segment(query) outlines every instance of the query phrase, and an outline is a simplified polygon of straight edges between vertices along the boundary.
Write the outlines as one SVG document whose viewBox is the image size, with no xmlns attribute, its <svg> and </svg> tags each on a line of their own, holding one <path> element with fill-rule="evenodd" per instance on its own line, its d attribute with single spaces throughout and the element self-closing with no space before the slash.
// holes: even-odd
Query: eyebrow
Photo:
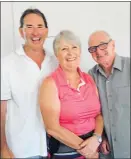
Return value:
<svg viewBox="0 0 131 159">
<path fill-rule="evenodd" d="M 101 40 L 100 44 L 105 43 L 107 43 L 102 41 Z"/>
<path fill-rule="evenodd" d="M 31 24 L 26 24 L 26 26 L 34 26 Z M 45 26 L 43 24 L 39 24 L 36 26 Z"/>
<path fill-rule="evenodd" d="M 28 26 L 32 26 L 34 25 L 28 24 L 25 25 Z"/>
<path fill-rule="evenodd" d="M 45 26 L 42 24 L 38 24 L 38 26 Z"/>
</svg>

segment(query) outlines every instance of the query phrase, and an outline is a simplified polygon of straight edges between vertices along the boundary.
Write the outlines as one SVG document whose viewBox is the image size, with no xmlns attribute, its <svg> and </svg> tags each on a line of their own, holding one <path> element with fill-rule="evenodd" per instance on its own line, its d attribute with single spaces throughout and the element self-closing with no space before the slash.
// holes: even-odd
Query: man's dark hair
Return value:
<svg viewBox="0 0 131 159">
<path fill-rule="evenodd" d="M 36 9 L 26 9 L 23 13 L 20 19 L 20 28 L 22 28 L 24 24 L 24 17 L 29 14 L 36 14 L 40 16 L 40 18 L 41 16 L 45 24 L 45 27 L 48 28 L 48 26 L 45 16 L 40 10 Z"/>
</svg>

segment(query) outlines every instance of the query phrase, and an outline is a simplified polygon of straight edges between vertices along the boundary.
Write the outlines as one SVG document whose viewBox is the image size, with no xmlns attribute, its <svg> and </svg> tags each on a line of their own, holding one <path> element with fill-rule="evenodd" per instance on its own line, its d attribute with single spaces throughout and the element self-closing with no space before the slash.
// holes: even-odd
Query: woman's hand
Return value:
<svg viewBox="0 0 131 159">
<path fill-rule="evenodd" d="M 86 140 L 82 142 L 83 143 L 79 145 L 83 148 L 77 151 L 79 152 L 79 153 L 86 157 L 91 158 L 94 156 L 98 156 L 97 150 L 100 144 L 98 141 L 96 136 L 93 136 L 91 137 Z"/>
<path fill-rule="evenodd" d="M 90 154 L 88 153 L 87 148 L 88 147 L 85 147 L 80 150 L 77 150 L 77 152 L 81 154 L 83 156 L 88 159 L 96 158 L 97 159 L 99 158 L 99 153 L 97 152 Z"/>
</svg>

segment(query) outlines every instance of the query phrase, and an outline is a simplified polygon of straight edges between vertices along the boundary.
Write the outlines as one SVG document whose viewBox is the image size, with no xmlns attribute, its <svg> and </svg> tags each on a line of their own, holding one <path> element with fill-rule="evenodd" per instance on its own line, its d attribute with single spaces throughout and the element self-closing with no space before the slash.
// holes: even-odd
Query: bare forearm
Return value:
<svg viewBox="0 0 131 159">
<path fill-rule="evenodd" d="M 2 101 L 1 104 L 1 123 L 0 127 L 1 131 L 1 148 L 2 148 L 6 145 L 7 145 L 5 131 L 5 127 L 6 115 L 6 111 L 7 107 L 6 109 L 7 105 L 6 101 Z"/>
<path fill-rule="evenodd" d="M 103 129 L 103 124 L 104 126 L 103 119 L 102 115 L 98 115 L 96 118 L 96 122 L 95 133 L 100 134 L 98 135 L 102 135 Z"/>
<path fill-rule="evenodd" d="M 56 128 L 51 130 L 51 129 L 47 131 L 49 134 L 61 142 L 70 147 L 75 149 L 79 149 L 81 148 L 80 145 L 83 141 L 82 139 L 70 131 L 60 126 Z"/>
<path fill-rule="evenodd" d="M 2 116 L 1 117 L 1 128 L 0 126 L 1 132 L 1 148 L 5 146 L 6 145 L 6 141 L 5 130 L 5 123 Z"/>
<path fill-rule="evenodd" d="M 4 133 L 1 131 L 1 148 L 7 147 L 6 137 Z"/>
<path fill-rule="evenodd" d="M 7 101 L 1 101 L 1 122 L 0 126 L 1 132 L 1 158 L 14 158 L 14 156 L 12 152 L 9 148 L 7 144 L 5 132 L 6 117 L 7 107 Z"/>
</svg>

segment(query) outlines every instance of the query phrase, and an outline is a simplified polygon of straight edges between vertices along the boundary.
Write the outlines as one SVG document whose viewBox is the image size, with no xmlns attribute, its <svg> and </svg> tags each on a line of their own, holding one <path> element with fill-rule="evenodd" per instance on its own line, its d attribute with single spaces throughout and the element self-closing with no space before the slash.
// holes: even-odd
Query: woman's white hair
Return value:
<svg viewBox="0 0 131 159">
<path fill-rule="evenodd" d="M 53 42 L 53 45 L 54 53 L 57 55 L 58 52 L 60 47 L 60 41 L 63 40 L 69 43 L 70 44 L 74 44 L 80 47 L 78 48 L 81 48 L 81 43 L 79 38 L 71 31 L 67 30 L 65 30 L 61 31 L 60 33 L 58 33 Z"/>
</svg>

